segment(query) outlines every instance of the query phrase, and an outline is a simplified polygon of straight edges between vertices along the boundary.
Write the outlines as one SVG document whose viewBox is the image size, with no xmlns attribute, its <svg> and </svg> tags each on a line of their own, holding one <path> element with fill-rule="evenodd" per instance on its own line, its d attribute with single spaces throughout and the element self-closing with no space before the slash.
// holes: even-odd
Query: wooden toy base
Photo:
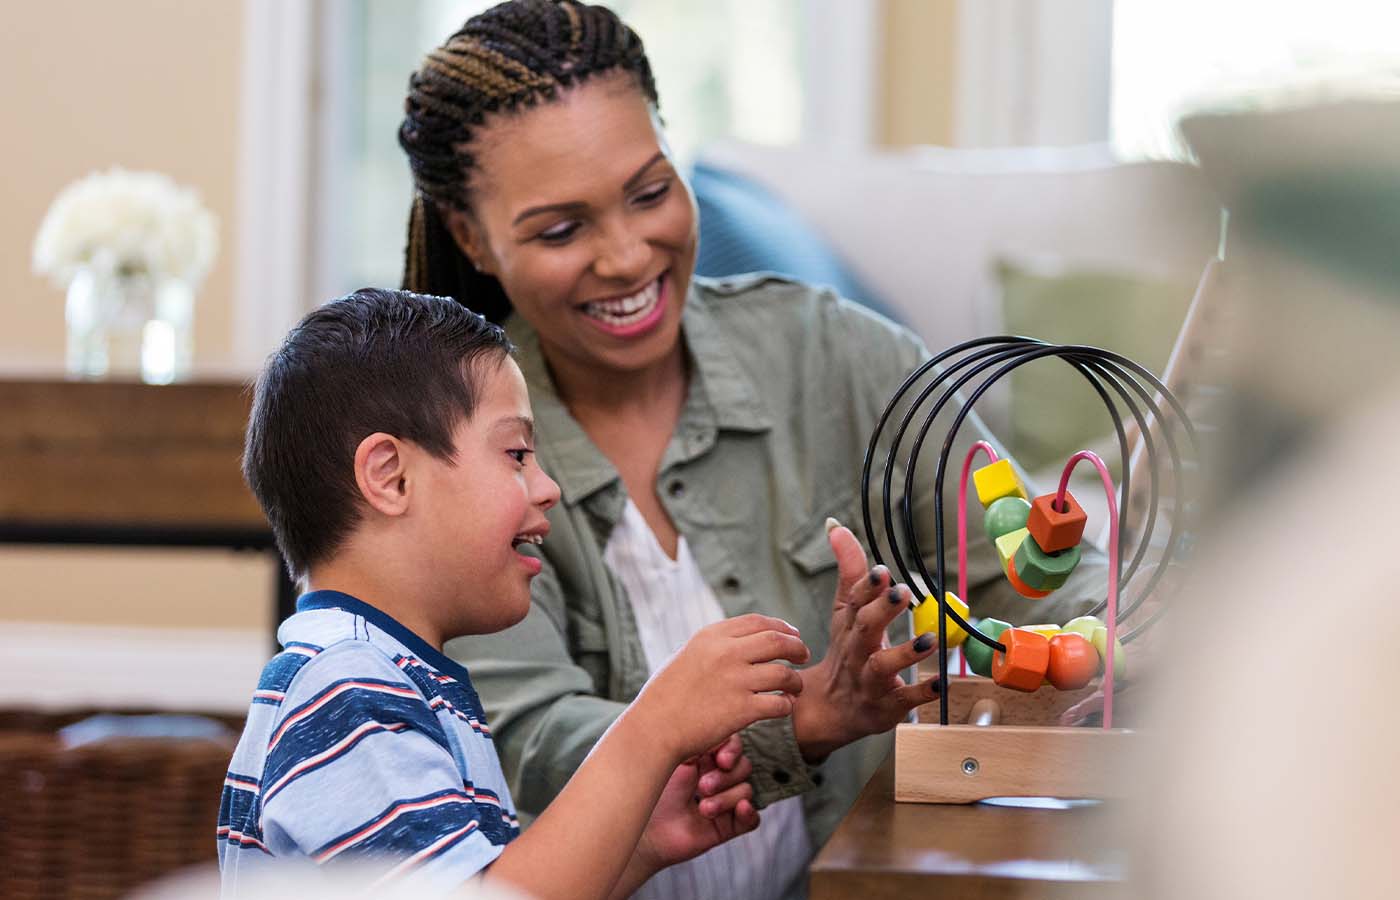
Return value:
<svg viewBox="0 0 1400 900">
<path fill-rule="evenodd" d="M 897 726 L 895 742 L 895 800 L 900 802 L 965 803 L 1001 796 L 1046 796 L 1066 798 L 1107 798 L 1115 795 L 1124 785 L 1121 767 L 1130 759 L 1137 737 L 1133 730 L 1002 725 L 995 726 L 904 724 Z"/>
<path fill-rule="evenodd" d="M 1086 687 L 1075 691 L 1059 691 L 1047 685 L 1030 694 L 998 687 L 991 679 L 977 676 L 951 676 L 949 686 L 949 723 L 966 724 L 972 708 L 979 700 L 990 699 L 997 703 L 1001 711 L 1000 722 L 1004 725 L 1057 725 L 1062 712 L 1098 690 L 1097 680 Z M 935 702 L 917 708 L 917 722 L 938 724 L 939 704 Z M 922 667 L 920 675 L 925 678 L 936 674 L 936 668 Z"/>
</svg>

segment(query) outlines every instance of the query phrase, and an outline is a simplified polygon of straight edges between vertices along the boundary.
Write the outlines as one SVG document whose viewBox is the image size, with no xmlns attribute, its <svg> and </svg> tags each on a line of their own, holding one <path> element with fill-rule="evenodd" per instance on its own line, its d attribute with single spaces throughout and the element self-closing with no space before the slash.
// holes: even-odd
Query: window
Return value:
<svg viewBox="0 0 1400 900">
<path fill-rule="evenodd" d="M 365 285 L 397 285 L 401 276 L 406 222 L 413 184 L 396 136 L 408 79 L 423 57 L 474 14 L 492 5 L 488 0 L 346 0 L 323 5 L 319 30 L 319 116 L 312 187 L 315 211 L 310 292 L 317 298 L 335 296 Z M 813 125 L 804 93 L 804 58 L 833 56 L 825 46 L 808 52 L 814 30 L 804 27 L 813 16 L 829 23 L 834 6 L 867 7 L 840 0 L 617 0 L 609 5 L 643 37 L 654 71 L 669 139 L 684 164 L 707 142 L 723 137 L 770 144 L 794 143 Z M 866 68 L 870 59 L 845 54 L 845 65 Z M 831 79 L 829 62 L 823 66 L 821 79 Z M 834 15 L 852 17 L 850 8 Z"/>
<path fill-rule="evenodd" d="M 1113 142 L 1123 156 L 1184 158 L 1187 154 L 1173 128 L 1176 119 L 1195 108 L 1226 103 L 1235 106 L 1263 103 L 1281 93 L 1304 92 L 1314 97 L 1329 93 L 1356 93 L 1380 88 L 1394 94 L 1400 86 L 1400 5 L 1369 0 L 1331 0 L 1325 4 L 1295 0 L 1176 0 L 1170 4 L 1151 0 L 1116 0 L 1114 11 L 1111 117 Z"/>
</svg>

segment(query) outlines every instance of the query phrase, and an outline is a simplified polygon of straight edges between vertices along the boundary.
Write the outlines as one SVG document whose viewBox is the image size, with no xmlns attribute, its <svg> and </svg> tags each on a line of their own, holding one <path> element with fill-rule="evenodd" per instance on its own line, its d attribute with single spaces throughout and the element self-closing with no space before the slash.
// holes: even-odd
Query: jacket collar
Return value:
<svg viewBox="0 0 1400 900">
<path fill-rule="evenodd" d="M 772 419 L 749 372 L 742 367 L 714 315 L 704 292 L 692 281 L 682 315 L 681 337 L 691 363 L 691 379 L 677 432 L 683 434 L 715 429 L 746 432 L 761 432 L 772 428 Z M 511 315 L 504 328 L 517 348 L 517 361 L 529 389 L 538 439 L 546 447 L 548 472 L 560 486 L 564 502 L 573 505 L 619 480 L 618 472 L 577 423 L 559 397 L 541 351 L 538 334 L 521 316 Z"/>
</svg>

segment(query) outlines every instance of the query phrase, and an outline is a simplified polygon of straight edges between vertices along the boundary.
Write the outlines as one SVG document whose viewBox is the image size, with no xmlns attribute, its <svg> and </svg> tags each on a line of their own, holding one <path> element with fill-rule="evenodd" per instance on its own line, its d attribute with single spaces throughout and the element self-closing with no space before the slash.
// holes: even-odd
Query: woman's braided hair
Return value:
<svg viewBox="0 0 1400 900">
<path fill-rule="evenodd" d="M 562 89 L 602 72 L 621 71 L 633 74 L 648 101 L 658 103 L 654 80 L 640 38 L 608 8 L 565 0 L 509 0 L 470 19 L 440 47 L 430 53 L 411 77 L 398 141 L 409 157 L 416 192 L 410 215 L 403 288 L 416 292 L 454 297 L 499 324 L 512 309 L 498 280 L 475 269 L 458 247 L 445 223 L 444 210 L 468 210 L 470 199 L 470 176 L 476 162 L 470 149 L 475 131 L 491 113 L 504 113 L 554 99 Z"/>
</svg>

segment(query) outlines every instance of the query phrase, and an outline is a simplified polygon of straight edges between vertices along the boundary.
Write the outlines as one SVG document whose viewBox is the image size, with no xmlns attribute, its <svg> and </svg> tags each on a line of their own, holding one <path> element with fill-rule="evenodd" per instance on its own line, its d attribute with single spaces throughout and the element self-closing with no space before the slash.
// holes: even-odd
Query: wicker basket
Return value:
<svg viewBox="0 0 1400 900">
<path fill-rule="evenodd" d="M 9 900 L 119 897 L 139 885 L 177 869 L 215 860 L 215 831 L 222 783 L 233 747 L 233 740 L 150 738 L 113 739 L 67 749 L 56 736 L 57 729 L 87 716 L 92 710 L 58 714 L 0 711 L 0 896 Z M 237 733 L 240 721 L 224 719 Z"/>
</svg>

